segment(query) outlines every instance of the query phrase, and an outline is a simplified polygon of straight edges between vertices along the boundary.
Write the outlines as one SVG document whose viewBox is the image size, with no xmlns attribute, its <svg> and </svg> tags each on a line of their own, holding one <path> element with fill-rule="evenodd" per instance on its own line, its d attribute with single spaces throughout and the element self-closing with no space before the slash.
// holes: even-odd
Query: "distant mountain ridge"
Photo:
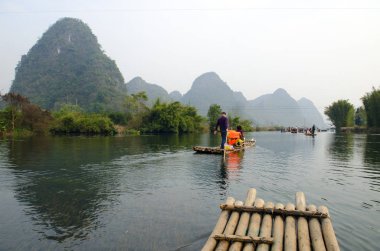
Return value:
<svg viewBox="0 0 380 251">
<path fill-rule="evenodd" d="M 185 104 L 191 105 L 197 108 L 200 114 L 204 116 L 206 115 L 211 104 L 219 104 L 225 111 L 232 112 L 237 115 L 244 115 L 244 111 L 246 106 L 247 101 L 241 92 L 235 92 L 214 72 L 208 72 L 201 75 L 195 79 L 190 89 L 187 93 L 182 96 L 181 102 Z"/>
<path fill-rule="evenodd" d="M 292 98 L 284 89 L 280 88 L 271 94 L 265 94 L 253 100 L 249 101 L 249 109 L 252 115 L 252 119 L 259 125 L 272 126 L 280 125 L 281 126 L 296 126 L 303 127 L 305 126 L 310 127 L 314 124 L 318 127 L 325 127 L 325 123 L 320 113 L 311 101 L 303 97 L 299 102 Z"/>
<path fill-rule="evenodd" d="M 158 99 L 160 99 L 160 101 L 165 102 L 173 101 L 172 97 L 171 97 L 165 89 L 158 85 L 149 83 L 144 80 L 140 77 L 135 77 L 127 83 L 126 84 L 127 93 L 130 94 L 135 94 L 140 92 L 144 92 L 147 94 L 148 100 L 148 105 L 151 106 Z"/>
<path fill-rule="evenodd" d="M 280 88 L 271 94 L 265 94 L 253 100 L 247 100 L 241 92 L 234 91 L 214 72 L 208 72 L 201 75 L 194 80 L 190 89 L 182 96 L 177 90 L 169 94 L 163 88 L 157 85 L 147 83 L 139 79 L 132 81 L 135 86 L 131 88 L 131 81 L 126 85 L 130 93 L 145 91 L 148 97 L 154 100 L 159 98 L 163 101 L 179 101 L 184 104 L 196 107 L 201 115 L 206 116 L 210 105 L 215 104 L 219 104 L 223 110 L 236 116 L 239 116 L 244 119 L 250 119 L 258 126 L 297 126 L 301 127 L 305 126 L 310 127 L 314 124 L 318 127 L 323 128 L 326 126 L 322 116 L 314 105 L 310 100 L 303 98 L 297 101 L 288 94 L 286 90 Z"/>
<path fill-rule="evenodd" d="M 253 100 L 247 100 L 243 93 L 232 90 L 215 72 L 206 72 L 195 79 L 189 91 L 183 95 L 177 91 L 169 93 L 159 85 L 149 83 L 137 76 L 125 84 L 124 79 L 115 62 L 105 55 L 95 36 L 87 25 L 79 19 L 71 18 L 62 18 L 49 28 L 29 51 L 27 55 L 23 55 L 16 69 L 16 73 L 10 91 L 26 96 L 32 102 L 46 109 L 58 108 L 64 104 L 77 104 L 85 110 L 98 112 L 123 110 L 126 95 L 145 91 L 148 97 L 148 105 L 152 105 L 158 98 L 163 102 L 179 101 L 186 105 L 191 105 L 197 108 L 199 113 L 205 117 L 211 104 L 219 104 L 223 110 L 243 119 L 250 119 L 258 126 L 310 126 L 314 124 L 318 127 L 325 127 L 322 116 L 311 101 L 305 98 L 296 101 L 285 90 L 280 88 L 273 93 L 263 95 Z"/>
</svg>

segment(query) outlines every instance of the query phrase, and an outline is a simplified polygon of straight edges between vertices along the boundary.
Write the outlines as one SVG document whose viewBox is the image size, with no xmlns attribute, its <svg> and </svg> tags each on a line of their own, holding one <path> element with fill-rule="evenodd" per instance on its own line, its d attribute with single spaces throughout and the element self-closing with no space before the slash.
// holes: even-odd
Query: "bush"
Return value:
<svg viewBox="0 0 380 251">
<path fill-rule="evenodd" d="M 55 121 L 53 125 L 50 130 L 53 134 L 86 134 L 91 135 L 95 134 L 108 135 L 112 135 L 116 133 L 116 130 L 113 123 L 109 117 L 97 114 L 86 114 L 78 111 L 68 110 L 65 107 L 64 110 L 61 110 L 55 114 Z"/>
</svg>

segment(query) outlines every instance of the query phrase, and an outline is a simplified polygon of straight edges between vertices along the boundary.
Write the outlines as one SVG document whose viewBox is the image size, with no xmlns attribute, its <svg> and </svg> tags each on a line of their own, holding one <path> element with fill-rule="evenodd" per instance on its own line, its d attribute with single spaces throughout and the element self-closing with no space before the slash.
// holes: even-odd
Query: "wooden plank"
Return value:
<svg viewBox="0 0 380 251">
<path fill-rule="evenodd" d="M 315 218 L 311 218 L 309 221 L 309 227 L 310 237 L 313 249 L 313 251 L 326 251 L 326 250 L 323 238 L 321 227 L 319 220 Z M 312 212 L 318 211 L 315 205 L 309 205 L 307 209 Z"/>
<path fill-rule="evenodd" d="M 297 250 L 297 241 L 296 228 L 296 224 L 295 217 L 290 215 L 286 217 L 285 222 L 285 231 L 284 246 L 284 250 L 287 251 L 293 251 Z M 288 203 L 285 208 L 286 209 L 290 211 L 290 210 L 294 210 L 295 208 L 294 204 Z"/>
<path fill-rule="evenodd" d="M 246 234 L 248 227 L 250 217 L 250 213 L 246 212 L 242 212 L 240 216 L 239 223 L 235 232 L 235 236 L 236 235 L 244 236 Z M 256 189 L 252 188 L 248 191 L 246 199 L 244 203 L 245 206 L 252 206 L 255 200 L 256 196 Z M 234 242 L 229 249 L 229 251 L 239 251 L 243 248 L 243 243 L 241 242 Z"/>
<path fill-rule="evenodd" d="M 253 213 L 251 217 L 249 222 L 248 235 L 251 236 L 259 236 L 259 235 L 261 220 L 262 217 L 260 213 Z M 255 249 L 255 245 L 252 243 L 248 243 L 244 245 L 243 251 L 254 251 Z M 264 206 L 264 200 L 257 198 L 254 204 L 255 207 L 259 208 L 263 208 Z"/>
<path fill-rule="evenodd" d="M 266 208 L 259 208 L 255 206 L 248 206 L 244 205 L 240 206 L 233 205 L 221 204 L 220 207 L 223 210 L 227 210 L 245 212 L 254 212 L 267 214 L 278 215 L 288 216 L 289 215 L 300 217 L 300 216 L 304 217 L 308 217 L 323 218 L 329 217 L 328 215 L 318 211 L 314 212 L 312 212 L 304 210 L 289 210 L 282 208 L 274 208 L 270 209 Z"/>
<path fill-rule="evenodd" d="M 232 212 L 229 220 L 223 233 L 227 235 L 233 234 L 234 233 L 237 226 L 239 220 L 240 214 L 239 212 Z M 229 241 L 225 240 L 223 240 L 219 242 L 215 250 L 218 251 L 224 251 L 228 250 L 229 245 L 230 245 Z M 235 204 L 238 205 L 243 205 L 243 202 L 241 201 L 236 201 Z"/>
<path fill-rule="evenodd" d="M 308 224 L 307 219 L 303 217 L 299 217 L 297 222 L 298 232 L 297 230 L 298 236 L 298 247 L 299 251 L 311 251 L 311 247 L 310 242 Z M 297 192 L 296 195 L 296 208 L 299 210 L 305 211 L 306 209 L 306 201 L 305 196 L 303 192 Z"/>
<path fill-rule="evenodd" d="M 273 238 L 262 237 L 252 236 L 231 235 L 221 234 L 217 234 L 213 237 L 217 240 L 223 240 L 232 241 L 235 243 L 250 243 L 261 244 L 259 243 L 272 244 L 273 242 Z"/>
<path fill-rule="evenodd" d="M 213 238 L 214 235 L 223 233 L 223 232 L 228 221 L 230 215 L 230 211 L 226 210 L 223 210 L 220 215 L 218 220 L 210 236 L 202 249 L 202 251 L 211 251 L 215 248 L 218 241 Z M 226 204 L 231 205 L 235 202 L 235 199 L 231 197 L 228 197 L 226 201 Z"/>
<path fill-rule="evenodd" d="M 274 241 L 272 246 L 271 247 L 271 251 L 282 251 L 283 249 L 284 228 L 284 221 L 282 216 L 278 215 L 277 215 L 274 220 L 273 231 L 273 235 Z M 277 203 L 275 207 L 277 209 L 283 209 L 284 207 L 284 205 L 280 203 Z"/>
<path fill-rule="evenodd" d="M 335 233 L 333 229 L 332 223 L 330 218 L 326 218 L 321 220 L 322 229 L 323 235 L 325 242 L 326 247 L 328 251 L 340 251 L 339 245 L 335 235 Z M 321 206 L 317 209 L 321 212 L 326 213 L 328 214 L 328 210 L 327 207 L 323 206 Z"/>
<path fill-rule="evenodd" d="M 266 214 L 263 216 L 263 220 L 261 224 L 260 231 L 260 237 L 267 237 L 267 238 L 271 237 L 272 225 L 272 215 L 268 214 Z M 256 250 L 259 251 L 269 251 L 270 246 L 268 245 L 270 244 L 259 244 Z M 274 208 L 274 206 L 272 202 L 267 202 L 264 207 L 269 209 Z"/>
</svg>

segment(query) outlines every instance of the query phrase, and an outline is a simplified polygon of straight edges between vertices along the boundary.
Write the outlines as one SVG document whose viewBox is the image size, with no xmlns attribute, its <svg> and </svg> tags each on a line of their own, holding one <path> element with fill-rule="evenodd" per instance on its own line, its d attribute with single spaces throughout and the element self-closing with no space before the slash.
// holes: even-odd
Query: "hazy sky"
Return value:
<svg viewBox="0 0 380 251">
<path fill-rule="evenodd" d="M 360 98 L 373 87 L 380 87 L 380 0 L 322 0 L 314 1 L 280 0 L 276 1 L 264 0 L 239 1 L 207 0 L 168 0 L 164 1 L 150 0 L 129 1 L 121 0 L 82 0 L 74 1 L 62 0 L 58 1 L 44 0 L 0 0 L 0 54 L 1 58 L 0 75 L 0 92 L 7 92 L 14 78 L 14 69 L 21 56 L 27 52 L 50 26 L 62 17 L 72 17 L 79 18 L 89 25 L 107 55 L 115 61 L 127 82 L 135 76 L 140 76 L 148 82 L 158 84 L 170 91 L 177 90 L 183 93 L 188 91 L 194 79 L 204 72 L 215 71 L 235 91 L 242 91 L 247 99 L 253 99 L 261 95 L 274 92 L 278 88 L 284 88 L 295 98 L 307 97 L 322 111 L 324 107 L 339 99 L 348 99 L 356 106 L 361 105 Z"/>
</svg>

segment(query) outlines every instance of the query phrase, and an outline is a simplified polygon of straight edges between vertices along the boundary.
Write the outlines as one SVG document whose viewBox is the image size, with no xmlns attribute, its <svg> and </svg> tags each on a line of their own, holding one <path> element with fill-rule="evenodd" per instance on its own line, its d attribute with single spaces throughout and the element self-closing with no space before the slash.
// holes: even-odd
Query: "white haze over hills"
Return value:
<svg viewBox="0 0 380 251">
<path fill-rule="evenodd" d="M 129 0 L 102 0 L 60 1 L 38 0 L 31 1 L 19 0 L 1 0 L 0 5 L 0 28 L 2 35 L 0 42 L 1 65 L 0 70 L 0 92 L 4 93 L 8 91 L 15 76 L 15 67 L 20 60 L 50 26 L 63 17 L 78 18 L 90 26 L 107 55 L 115 61 L 125 79 L 131 79 L 136 76 L 143 76 L 146 81 L 152 83 L 160 83 L 168 91 L 179 90 L 183 95 L 187 92 L 195 77 L 207 71 L 216 71 L 227 83 L 230 88 L 241 91 L 249 101 L 261 95 L 283 88 L 297 100 L 305 96 L 311 100 L 321 113 L 326 106 L 339 99 L 347 99 L 357 107 L 361 105 L 360 98 L 373 87 L 380 86 L 380 0 L 326 0 L 312 1 L 290 0 L 232 0 L 164 0 L 160 1 L 146 0 L 135 1 Z"/>
<path fill-rule="evenodd" d="M 209 72 L 203 74 L 195 79 L 189 91 L 182 96 L 179 92 L 169 93 L 159 85 L 148 83 L 138 76 L 126 84 L 128 93 L 132 94 L 143 91 L 147 94 L 149 100 L 147 104 L 151 105 L 158 98 L 163 101 L 179 101 L 187 105 L 191 105 L 196 107 L 201 115 L 205 116 L 211 104 L 217 104 L 221 105 L 222 109 L 230 113 L 234 116 L 239 116 L 245 119 L 250 119 L 258 126 L 286 126 L 310 127 L 314 124 L 320 128 L 325 128 L 326 124 L 323 119 L 321 114 L 312 102 L 306 98 L 302 98 L 297 101 L 288 94 L 287 91 L 281 88 L 270 94 L 263 95 L 253 100 L 247 100 L 242 92 L 233 91 L 215 72 Z"/>
</svg>

